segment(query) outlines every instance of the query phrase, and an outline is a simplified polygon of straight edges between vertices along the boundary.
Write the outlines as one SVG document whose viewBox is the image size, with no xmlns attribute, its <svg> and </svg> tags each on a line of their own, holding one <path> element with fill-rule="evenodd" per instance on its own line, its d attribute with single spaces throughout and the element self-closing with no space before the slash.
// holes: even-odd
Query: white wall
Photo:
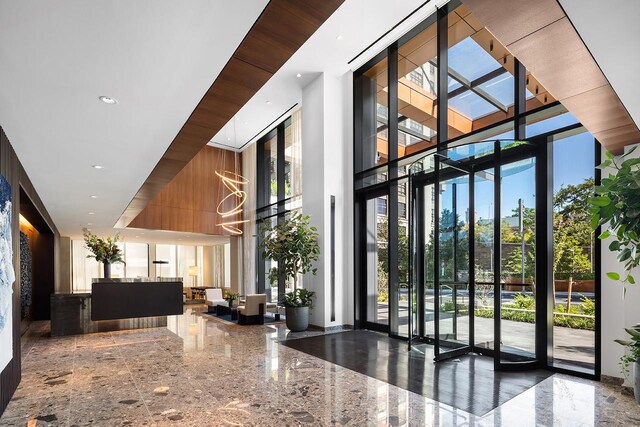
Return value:
<svg viewBox="0 0 640 427">
<path fill-rule="evenodd" d="M 601 290 L 601 298 L 602 302 L 601 309 L 601 338 L 602 358 L 601 373 L 608 376 L 621 377 L 619 360 L 623 353 L 623 347 L 612 341 L 617 338 L 627 339 L 627 335 L 623 328 L 640 323 L 640 285 L 628 285 L 625 298 L 622 285 L 618 282 L 614 282 L 606 276 L 607 272 L 615 271 L 622 275 L 624 270 L 623 265 L 616 260 L 616 255 L 608 250 L 609 238 L 602 243 L 601 264 L 602 285 Z M 638 282 L 640 278 L 640 269 L 635 269 L 632 274 Z M 640 157 L 639 149 L 628 158 Z M 611 171 L 606 169 L 601 176 L 606 177 Z"/>
<path fill-rule="evenodd" d="M 328 327 L 353 324 L 353 219 L 353 192 L 352 177 L 353 173 L 352 126 L 352 75 L 350 72 L 340 76 L 321 74 L 302 90 L 302 188 L 303 212 L 311 216 L 311 222 L 318 230 L 321 255 L 317 264 L 318 272 L 317 277 L 309 274 L 304 278 L 305 287 L 316 292 L 315 308 L 311 316 L 311 324 L 322 327 Z M 331 321 L 330 293 L 331 289 L 331 244 L 330 240 L 331 222 L 331 195 L 336 199 L 335 270 L 335 320 Z"/>
</svg>

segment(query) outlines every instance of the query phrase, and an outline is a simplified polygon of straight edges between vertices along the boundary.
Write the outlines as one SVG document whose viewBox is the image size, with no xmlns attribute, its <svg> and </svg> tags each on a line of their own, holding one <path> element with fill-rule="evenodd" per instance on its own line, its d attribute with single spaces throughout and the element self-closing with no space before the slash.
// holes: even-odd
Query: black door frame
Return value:
<svg viewBox="0 0 640 427">
<path fill-rule="evenodd" d="M 355 289 L 356 293 L 355 297 L 355 329 L 366 329 L 390 334 L 391 328 L 391 316 L 397 316 L 397 313 L 392 314 L 391 304 L 389 304 L 388 324 L 382 324 L 368 321 L 367 296 L 368 283 L 367 282 L 367 234 L 366 230 L 367 220 L 367 201 L 377 198 L 387 196 L 387 210 L 389 210 L 389 204 L 390 194 L 387 186 L 380 186 L 355 195 L 355 219 L 354 224 L 355 232 L 355 250 L 356 256 L 355 265 L 356 275 L 361 279 L 359 285 Z M 391 251 L 396 251 L 398 249 L 389 245 L 388 250 L 389 256 L 391 259 Z M 389 280 L 389 298 L 391 298 L 391 280 Z M 391 221 L 387 220 L 387 227 L 390 227 Z M 375 214 L 377 216 L 377 205 Z"/>
</svg>

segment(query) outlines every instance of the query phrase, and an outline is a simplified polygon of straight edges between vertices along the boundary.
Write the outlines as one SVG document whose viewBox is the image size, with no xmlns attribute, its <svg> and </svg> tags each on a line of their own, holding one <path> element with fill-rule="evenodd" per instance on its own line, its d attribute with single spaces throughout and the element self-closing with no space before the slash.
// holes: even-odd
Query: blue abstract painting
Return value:
<svg viewBox="0 0 640 427">
<path fill-rule="evenodd" d="M 15 276 L 13 265 L 12 228 L 12 195 L 11 186 L 4 176 L 0 175 L 0 370 L 4 369 L 11 359 L 13 354 L 12 329 L 12 321 L 13 317 L 12 308 L 12 295 Z"/>
</svg>

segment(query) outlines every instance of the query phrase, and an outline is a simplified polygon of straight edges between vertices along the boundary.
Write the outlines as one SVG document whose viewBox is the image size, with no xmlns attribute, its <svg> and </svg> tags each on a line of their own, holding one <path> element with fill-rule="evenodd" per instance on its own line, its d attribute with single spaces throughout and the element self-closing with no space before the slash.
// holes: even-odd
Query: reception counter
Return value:
<svg viewBox="0 0 640 427">
<path fill-rule="evenodd" d="M 181 279 L 171 278 L 143 279 L 94 279 L 91 293 L 51 294 L 51 335 L 56 336 L 166 326 L 168 315 L 178 315 L 183 313 L 183 285 Z"/>
</svg>

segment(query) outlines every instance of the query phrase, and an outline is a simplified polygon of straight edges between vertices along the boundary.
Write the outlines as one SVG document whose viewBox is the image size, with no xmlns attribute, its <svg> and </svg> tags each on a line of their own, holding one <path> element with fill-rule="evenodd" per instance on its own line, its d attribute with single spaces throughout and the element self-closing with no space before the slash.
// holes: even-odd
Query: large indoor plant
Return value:
<svg viewBox="0 0 640 427">
<path fill-rule="evenodd" d="M 630 341 L 617 339 L 615 341 L 625 347 L 625 353 L 621 358 L 621 365 L 623 374 L 627 375 L 629 372 L 629 366 L 633 363 L 635 375 L 634 378 L 634 392 L 636 400 L 640 405 L 640 376 L 636 373 L 640 372 L 640 324 L 637 324 L 631 328 L 625 328 L 625 330 L 630 336 Z"/>
<path fill-rule="evenodd" d="M 315 292 L 300 288 L 286 294 L 282 301 L 282 303 L 285 307 L 286 324 L 288 329 L 294 332 L 298 332 L 306 330 L 309 324 L 309 312 L 313 307 L 313 302 L 312 300 Z"/>
<path fill-rule="evenodd" d="M 260 237 L 260 246 L 264 258 L 277 262 L 278 267 L 271 268 L 268 275 L 272 285 L 277 285 L 279 278 L 283 276 L 286 282 L 291 282 L 293 286 L 293 292 L 288 300 L 291 304 L 287 305 L 287 298 L 282 302 L 286 308 L 286 314 L 287 326 L 293 326 L 299 328 L 298 315 L 307 319 L 304 329 L 308 326 L 308 311 L 313 294 L 308 291 L 301 292 L 303 296 L 309 296 L 304 300 L 308 303 L 298 305 L 301 293 L 298 289 L 298 276 L 307 273 L 316 274 L 318 270 L 312 266 L 319 258 L 320 252 L 317 229 L 310 225 L 310 216 L 294 213 L 287 218 L 278 222 L 273 226 L 266 222 L 259 227 Z"/>
<path fill-rule="evenodd" d="M 121 249 L 116 245 L 119 240 L 119 234 L 116 234 L 113 238 L 109 236 L 105 238 L 100 238 L 86 229 L 83 229 L 84 235 L 84 239 L 87 249 L 91 251 L 92 255 L 86 256 L 89 258 L 95 258 L 97 262 L 102 262 L 104 266 L 104 278 L 111 278 L 111 264 L 118 262 L 124 264 L 124 262 Z"/>
<path fill-rule="evenodd" d="M 604 225 L 608 228 L 599 235 L 600 240 L 611 238 L 608 248 L 611 252 L 616 253 L 618 261 L 624 265 L 624 272 L 622 276 L 617 272 L 606 272 L 607 277 L 612 280 L 621 282 L 626 296 L 626 285 L 633 285 L 637 282 L 631 272 L 640 265 L 640 158 L 633 158 L 629 156 L 638 147 L 634 147 L 626 153 L 617 158 L 611 152 L 606 152 L 606 159 L 598 168 L 602 170 L 613 170 L 608 176 L 601 178 L 601 184 L 595 188 L 596 196 L 589 199 L 591 218 L 591 226 L 594 231 L 600 226 Z M 640 324 L 624 330 L 631 335 L 632 341 L 617 340 L 615 341 L 626 346 L 627 352 L 621 359 L 622 372 L 626 376 L 630 364 L 634 364 L 634 379 L 636 400 L 640 403 L 640 344 Z"/>
</svg>

